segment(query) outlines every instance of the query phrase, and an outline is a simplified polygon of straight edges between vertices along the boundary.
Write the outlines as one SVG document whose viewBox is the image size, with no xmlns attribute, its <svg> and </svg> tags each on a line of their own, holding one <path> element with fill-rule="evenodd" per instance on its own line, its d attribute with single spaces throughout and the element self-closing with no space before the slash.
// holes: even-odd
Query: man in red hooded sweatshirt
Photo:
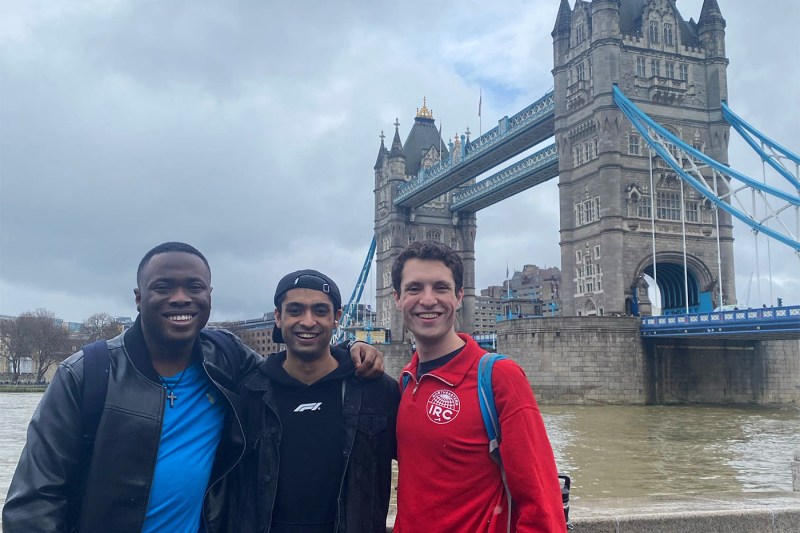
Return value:
<svg viewBox="0 0 800 533">
<path fill-rule="evenodd" d="M 463 264 L 457 253 L 438 241 L 413 242 L 394 260 L 392 279 L 396 304 L 403 314 L 405 326 L 414 334 L 417 349 L 400 379 L 406 380 L 398 413 L 397 438 L 399 468 L 398 505 L 394 533 L 499 532 L 564 532 L 566 528 L 554 456 L 538 407 L 525 374 L 511 358 L 497 361 L 493 368 L 492 385 L 500 426 L 500 450 L 511 498 L 509 503 L 504 487 L 499 466 L 490 459 L 488 438 L 479 407 L 477 378 L 479 360 L 485 352 L 471 337 L 455 330 L 456 314 L 463 300 Z"/>
</svg>

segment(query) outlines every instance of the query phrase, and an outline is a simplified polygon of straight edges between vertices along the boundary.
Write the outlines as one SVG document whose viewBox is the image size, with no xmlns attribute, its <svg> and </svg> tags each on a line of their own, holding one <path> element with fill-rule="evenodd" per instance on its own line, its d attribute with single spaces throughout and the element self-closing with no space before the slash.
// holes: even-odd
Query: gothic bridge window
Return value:
<svg viewBox="0 0 800 533">
<path fill-rule="evenodd" d="M 594 222 L 600 219 L 600 200 L 598 195 L 594 197 L 585 199 L 576 203 L 574 207 L 575 221 L 575 226 L 580 226 Z"/>
<path fill-rule="evenodd" d="M 636 56 L 636 75 L 643 78 L 646 77 L 646 59 L 640 56 Z"/>
<path fill-rule="evenodd" d="M 576 45 L 580 45 L 585 41 L 586 37 L 585 25 L 582 21 L 576 25 L 575 31 L 576 41 Z"/>
<path fill-rule="evenodd" d="M 602 277 L 600 259 L 600 244 L 590 248 L 587 244 L 585 251 L 577 250 L 576 252 L 575 284 L 576 290 L 575 296 L 602 292 Z"/>
<path fill-rule="evenodd" d="M 659 44 L 659 21 L 649 21 L 649 39 L 651 44 Z"/>
<path fill-rule="evenodd" d="M 674 41 L 673 36 L 673 25 L 670 23 L 664 23 L 663 30 L 664 44 L 668 46 L 673 46 Z"/>
<path fill-rule="evenodd" d="M 656 187 L 656 202 L 655 219 L 665 221 L 682 221 L 680 184 L 674 176 L 668 180 L 663 178 Z M 627 199 L 629 205 L 628 216 L 643 219 L 652 219 L 652 199 L 648 186 L 642 186 L 632 185 L 628 188 Z M 710 217 L 708 206 L 704 203 L 699 193 L 690 187 L 684 185 L 684 208 L 683 213 L 686 222 L 695 223 L 709 223 Z"/>
<path fill-rule="evenodd" d="M 629 132 L 628 135 L 628 155 L 641 155 L 641 138 L 639 134 L 635 132 Z"/>
<path fill-rule="evenodd" d="M 572 146 L 573 164 L 576 167 L 589 162 L 599 157 L 599 140 L 597 134 L 597 127 L 594 121 L 590 120 L 582 123 L 571 129 L 568 134 L 569 139 Z"/>
<path fill-rule="evenodd" d="M 661 75 L 660 65 L 660 61 L 657 59 L 651 59 L 651 77 L 660 77 Z"/>
<path fill-rule="evenodd" d="M 426 240 L 439 241 L 441 241 L 441 233 L 438 231 L 429 231 L 427 232 L 426 233 Z"/>
</svg>

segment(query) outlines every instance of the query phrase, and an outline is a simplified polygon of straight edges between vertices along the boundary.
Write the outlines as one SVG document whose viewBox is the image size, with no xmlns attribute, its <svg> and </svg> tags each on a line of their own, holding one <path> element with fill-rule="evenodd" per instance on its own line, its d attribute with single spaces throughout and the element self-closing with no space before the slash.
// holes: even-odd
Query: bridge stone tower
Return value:
<svg viewBox="0 0 800 533">
<path fill-rule="evenodd" d="M 673 0 L 578 0 L 572 10 L 567 0 L 562 0 L 554 29 L 555 136 L 560 156 L 559 170 L 563 313 L 567 315 L 601 315 L 616 312 L 650 312 L 644 275 L 656 275 L 664 309 L 685 307 L 682 209 L 686 228 L 686 257 L 689 306 L 716 305 L 720 270 L 723 300 L 735 302 L 731 217 L 720 210 L 718 233 L 714 211 L 697 192 L 682 184 L 659 157 L 650 157 L 649 148 L 612 100 L 612 84 L 617 84 L 642 110 L 691 145 L 724 164 L 728 161 L 729 127 L 722 117 L 721 100 L 727 99 L 725 23 L 716 0 L 705 0 L 698 21 L 684 21 Z M 655 263 L 652 248 L 652 215 L 655 220 Z M 727 189 L 726 181 L 717 183 L 721 196 Z M 717 252 L 717 237 L 720 244 L 720 262 Z"/>
<path fill-rule="evenodd" d="M 474 179 L 460 187 L 416 208 L 396 207 L 394 203 L 400 185 L 416 176 L 419 171 L 449 157 L 450 152 L 460 153 L 462 143 L 468 142 L 465 135 L 445 145 L 435 124 L 432 111 L 424 103 L 417 111 L 413 125 L 404 143 L 400 141 L 399 121 L 395 121 L 395 132 L 390 148 L 385 148 L 383 132 L 375 166 L 375 220 L 374 227 L 376 242 L 376 284 L 377 326 L 390 329 L 393 342 L 412 341 L 411 336 L 404 328 L 402 315 L 395 307 L 391 277 L 391 268 L 394 260 L 409 243 L 418 240 L 438 240 L 457 250 L 464 263 L 464 301 L 458 315 L 457 329 L 472 333 L 474 321 L 475 289 L 475 260 L 474 245 L 476 230 L 476 217 L 474 213 L 450 213 L 453 192 L 474 183 Z"/>
</svg>

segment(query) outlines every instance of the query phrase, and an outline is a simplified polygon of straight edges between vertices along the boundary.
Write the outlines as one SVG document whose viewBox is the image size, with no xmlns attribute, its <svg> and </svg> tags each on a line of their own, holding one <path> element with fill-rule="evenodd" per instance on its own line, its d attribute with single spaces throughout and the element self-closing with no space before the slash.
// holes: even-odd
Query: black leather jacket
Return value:
<svg viewBox="0 0 800 533">
<path fill-rule="evenodd" d="M 391 487 L 391 462 L 396 456 L 395 430 L 397 409 L 399 402 L 399 387 L 395 380 L 385 375 L 371 380 L 362 380 L 353 376 L 346 380 L 343 400 L 344 432 L 343 452 L 345 465 L 338 502 L 336 533 L 366 533 L 385 532 Z M 233 509 L 229 515 L 241 519 L 239 532 L 269 532 L 277 487 L 280 445 L 282 430 L 271 380 L 258 368 L 245 377 L 240 388 L 248 446 L 248 450 L 230 480 L 229 495 Z M 334 348 L 334 355 L 340 359 L 348 353 Z M 286 357 L 283 353 L 271 355 L 268 359 Z"/>
<path fill-rule="evenodd" d="M 94 452 L 84 483 L 79 467 L 83 450 L 81 434 L 81 410 L 84 370 L 83 352 L 78 352 L 61 363 L 33 416 L 28 429 L 27 440 L 9 490 L 2 516 L 2 525 L 4 533 L 67 532 L 137 532 L 141 530 L 147 509 L 159 444 L 165 399 L 165 393 L 149 360 L 138 319 L 133 327 L 120 336 L 108 341 L 110 356 L 109 383 L 103 414 L 96 432 Z M 218 448 L 203 506 L 203 518 L 208 532 L 221 531 L 230 523 L 226 516 L 221 482 L 241 458 L 245 446 L 235 382 L 263 359 L 233 336 L 239 354 L 227 359 L 219 347 L 203 336 L 194 346 L 194 356 L 202 360 L 204 370 L 233 408 L 228 410 L 222 439 Z"/>
</svg>

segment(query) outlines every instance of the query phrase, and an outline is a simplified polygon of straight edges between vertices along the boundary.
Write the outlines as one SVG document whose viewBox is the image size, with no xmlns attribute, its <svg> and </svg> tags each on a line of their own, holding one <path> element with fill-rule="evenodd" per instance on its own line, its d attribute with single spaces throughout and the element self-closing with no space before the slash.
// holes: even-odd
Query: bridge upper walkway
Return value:
<svg viewBox="0 0 800 533">
<path fill-rule="evenodd" d="M 733 337 L 791 339 L 800 339 L 800 305 L 795 306 L 769 307 L 750 309 L 739 309 L 701 313 L 643 317 L 641 327 L 642 338 L 663 337 L 684 337 L 713 336 L 729 338 Z"/>
<path fill-rule="evenodd" d="M 434 199 L 480 174 L 517 155 L 554 135 L 554 92 L 550 91 L 544 96 L 512 117 L 503 117 L 497 126 L 474 140 L 462 145 L 461 153 L 451 154 L 450 158 L 420 171 L 417 176 L 400 187 L 394 205 L 406 207 L 418 207 Z"/>
<path fill-rule="evenodd" d="M 476 211 L 497 203 L 520 192 L 558 176 L 558 165 L 559 161 L 557 147 L 553 144 L 493 175 L 469 187 L 454 194 L 452 203 L 450 207 L 451 212 L 456 212 L 461 210 Z"/>
</svg>

